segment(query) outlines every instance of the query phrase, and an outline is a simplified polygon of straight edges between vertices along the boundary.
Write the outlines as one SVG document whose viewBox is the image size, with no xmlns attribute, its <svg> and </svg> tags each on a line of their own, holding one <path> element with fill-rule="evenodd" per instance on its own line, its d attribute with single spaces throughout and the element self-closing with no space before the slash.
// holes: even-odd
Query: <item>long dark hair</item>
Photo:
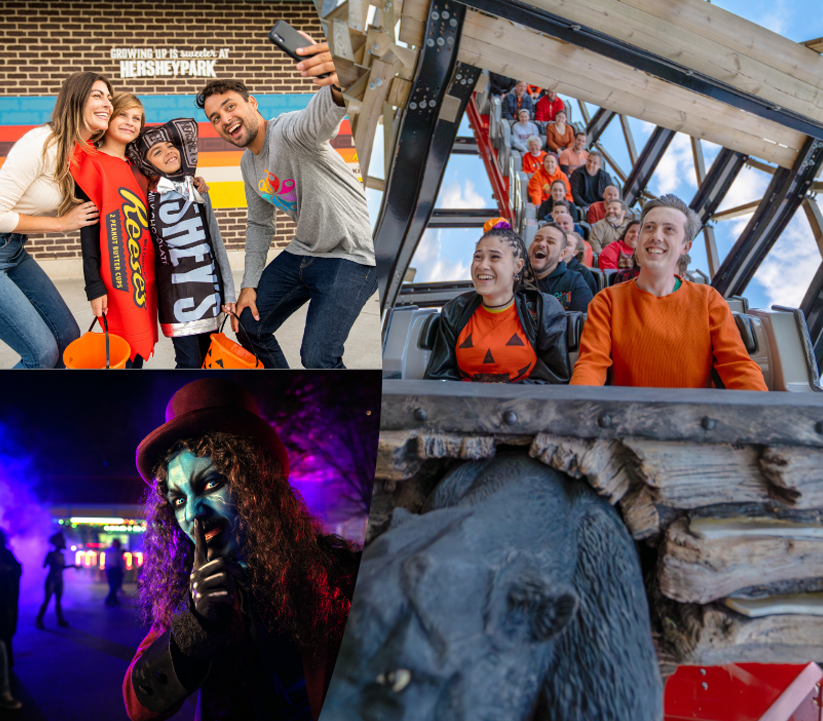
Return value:
<svg viewBox="0 0 823 721">
<path fill-rule="evenodd" d="M 624 241 L 629 229 L 635 225 L 640 225 L 640 220 L 633 220 L 628 223 L 626 227 L 618 239 L 620 241 Z"/>
<path fill-rule="evenodd" d="M 180 441 L 173 446 L 160 464 L 153 486 L 148 490 L 145 501 L 147 528 L 145 539 L 145 559 L 140 580 L 141 608 L 144 620 L 162 628 L 170 627 L 172 613 L 184 600 L 192 567 L 194 545 L 180 528 L 168 499 L 167 470 L 170 459 L 185 449 L 199 457 L 208 457 L 226 478 L 234 497 L 239 517 L 238 530 L 241 554 L 248 564 L 247 573 L 255 610 L 268 628 L 288 632 L 300 647 L 320 659 L 325 649 L 339 645 L 347 618 L 359 561 L 355 546 L 339 537 L 323 533 L 319 521 L 310 514 L 299 494 L 292 489 L 273 456 L 247 438 L 224 433 L 210 432 L 197 439 Z"/>
<path fill-rule="evenodd" d="M 515 259 L 520 258 L 524 260 L 524 264 L 517 276 L 514 282 L 513 290 L 515 294 L 526 289 L 534 290 L 537 288 L 533 270 L 530 263 L 528 252 L 524 240 L 510 227 L 506 227 L 501 224 L 484 233 L 478 241 L 478 243 L 487 237 L 500 238 L 509 244 L 512 249 Z"/>
<path fill-rule="evenodd" d="M 80 135 L 85 123 L 83 117 L 86 104 L 95 82 L 102 81 L 108 87 L 109 94 L 113 95 L 112 86 L 107 77 L 94 72 L 75 72 L 65 80 L 58 95 L 52 115 L 52 119 L 47 123 L 51 133 L 44 146 L 44 159 L 48 149 L 55 144 L 57 160 L 54 178 L 58 185 L 62 199 L 58 209 L 58 215 L 63 216 L 81 201 L 75 196 L 75 183 L 70 171 L 70 165 L 76 143 L 85 152 L 90 152 L 90 148 Z M 96 140 L 104 133 L 95 133 L 91 139 Z"/>
</svg>

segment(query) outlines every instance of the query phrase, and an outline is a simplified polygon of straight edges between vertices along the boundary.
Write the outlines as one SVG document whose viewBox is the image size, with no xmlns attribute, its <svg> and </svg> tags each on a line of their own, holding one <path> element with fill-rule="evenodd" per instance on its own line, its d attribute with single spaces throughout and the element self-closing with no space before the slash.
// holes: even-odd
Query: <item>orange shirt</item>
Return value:
<svg viewBox="0 0 823 721">
<path fill-rule="evenodd" d="M 457 338 L 456 356 L 457 364 L 465 380 L 484 382 L 511 382 L 527 378 L 533 370 L 537 359 L 535 351 L 527 337 L 517 314 L 516 306 L 513 302 L 509 307 L 498 311 L 489 310 L 481 305 L 474 313 Z"/>
<path fill-rule="evenodd" d="M 537 206 L 549 198 L 549 190 L 552 183 L 557 180 L 563 180 L 567 190 L 565 198 L 568 202 L 573 202 L 570 185 L 568 178 L 558 167 L 553 175 L 549 175 L 542 165 L 531 178 L 528 185 L 528 193 L 532 203 Z M 544 191 L 543 187 L 544 185 L 548 187 Z"/>
<path fill-rule="evenodd" d="M 684 281 L 677 291 L 659 298 L 639 288 L 634 280 L 606 288 L 595 295 L 590 304 L 580 343 L 580 353 L 570 383 L 574 385 L 604 385 L 610 373 L 612 386 L 710 388 L 712 366 L 716 369 L 727 389 L 768 390 L 758 365 L 748 355 L 728 305 L 719 293 L 710 286 Z"/>
<path fill-rule="evenodd" d="M 584 166 L 588 158 L 588 151 L 584 149 L 577 153 L 571 148 L 567 148 L 559 154 L 559 164 L 568 166 L 570 175 L 576 168 Z"/>
<path fill-rule="evenodd" d="M 543 160 L 546 154 L 546 151 L 540 151 L 536 157 L 529 152 L 523 155 L 523 161 L 522 170 L 530 175 L 543 166 Z"/>
<path fill-rule="evenodd" d="M 575 129 L 567 123 L 565 125 L 565 133 L 561 136 L 553 123 L 549 123 L 546 127 L 547 146 L 552 150 L 557 151 L 564 149 L 568 149 L 573 147 L 575 133 Z"/>
</svg>

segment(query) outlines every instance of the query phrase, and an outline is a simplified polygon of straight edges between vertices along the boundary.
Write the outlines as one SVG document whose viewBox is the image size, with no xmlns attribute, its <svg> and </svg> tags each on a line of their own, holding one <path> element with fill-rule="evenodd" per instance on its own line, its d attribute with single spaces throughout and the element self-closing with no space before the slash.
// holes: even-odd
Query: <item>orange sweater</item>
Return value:
<svg viewBox="0 0 823 721">
<path fill-rule="evenodd" d="M 534 156 L 529 152 L 523 155 L 522 171 L 531 174 L 535 172 L 543 166 L 543 159 L 545 158 L 546 152 L 541 150 L 537 157 Z"/>
<path fill-rule="evenodd" d="M 544 167 L 540 166 L 534 173 L 528 184 L 528 193 L 531 201 L 534 205 L 538 206 L 549 197 L 549 191 L 542 188 L 545 186 L 550 189 L 552 183 L 557 180 L 563 180 L 567 190 L 565 198 L 568 202 L 573 202 L 570 185 L 568 178 L 558 167 L 554 174 L 550 176 L 546 171 Z"/>
<path fill-rule="evenodd" d="M 570 383 L 574 385 L 604 385 L 610 373 L 612 386 L 710 388 L 712 366 L 716 369 L 727 389 L 767 390 L 762 374 L 757 364 L 748 355 L 728 305 L 719 293 L 710 286 L 684 281 L 678 291 L 660 298 L 639 289 L 635 280 L 606 288 L 597 294 L 590 303 L 580 343 L 580 352 Z"/>
</svg>

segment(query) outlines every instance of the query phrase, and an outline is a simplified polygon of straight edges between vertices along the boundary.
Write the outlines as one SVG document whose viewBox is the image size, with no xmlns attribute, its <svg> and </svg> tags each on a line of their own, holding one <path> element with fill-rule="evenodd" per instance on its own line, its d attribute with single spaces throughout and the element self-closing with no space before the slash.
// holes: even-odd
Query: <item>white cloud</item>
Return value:
<svg viewBox="0 0 823 721">
<path fill-rule="evenodd" d="M 734 182 L 717 210 L 723 210 L 743 205 L 756 200 L 760 200 L 764 195 L 771 180 L 771 176 L 761 171 L 750 168 L 744 167 Z M 729 221 L 723 221 L 723 225 L 729 222 L 731 234 L 737 237 L 742 233 L 750 219 L 752 212 Z"/>
<path fill-rule="evenodd" d="M 799 306 L 812 279 L 821 262 L 821 256 L 802 207 L 795 215 L 756 273 L 754 280 L 762 285 L 770 304 L 777 304 L 793 307 Z"/>
<path fill-rule="evenodd" d="M 437 207 L 451 209 L 464 208 L 462 209 L 477 208 L 485 208 L 487 204 L 481 195 L 475 191 L 475 185 L 472 180 L 466 179 L 462 188 L 459 182 L 453 182 L 441 189 L 437 203 Z"/>
<path fill-rule="evenodd" d="M 697 187 L 693 158 L 689 136 L 682 133 L 677 133 L 657 167 L 654 174 L 651 185 L 651 191 L 657 195 L 677 192 L 687 202 L 691 201 L 691 196 Z"/>
<path fill-rule="evenodd" d="M 425 231 L 417 248 L 411 264 L 416 270 L 415 282 L 430 282 L 467 279 L 471 278 L 469 262 L 455 261 L 442 257 L 441 229 L 430 229 Z"/>
</svg>

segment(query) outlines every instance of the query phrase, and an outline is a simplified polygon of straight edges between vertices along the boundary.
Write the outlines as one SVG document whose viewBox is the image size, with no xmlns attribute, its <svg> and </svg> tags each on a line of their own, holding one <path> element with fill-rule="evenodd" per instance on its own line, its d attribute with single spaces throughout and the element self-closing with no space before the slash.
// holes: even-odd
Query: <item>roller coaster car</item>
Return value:
<svg viewBox="0 0 823 721">
<path fill-rule="evenodd" d="M 760 366 L 769 391 L 821 392 L 819 373 L 805 319 L 801 310 L 777 306 L 769 310 L 749 308 L 745 298 L 735 297 L 727 299 L 749 356 Z M 440 309 L 449 300 L 474 288 L 469 281 L 409 284 L 403 286 L 397 305 L 391 310 L 386 325 L 383 349 L 383 373 L 385 379 L 422 379 L 432 350 L 440 319 Z M 576 362 L 586 313 L 568 312 L 567 342 L 571 363 Z M 614 278 L 614 271 L 605 271 L 602 277 L 598 275 L 599 283 Z M 693 281 L 703 280 L 698 275 Z"/>
</svg>

